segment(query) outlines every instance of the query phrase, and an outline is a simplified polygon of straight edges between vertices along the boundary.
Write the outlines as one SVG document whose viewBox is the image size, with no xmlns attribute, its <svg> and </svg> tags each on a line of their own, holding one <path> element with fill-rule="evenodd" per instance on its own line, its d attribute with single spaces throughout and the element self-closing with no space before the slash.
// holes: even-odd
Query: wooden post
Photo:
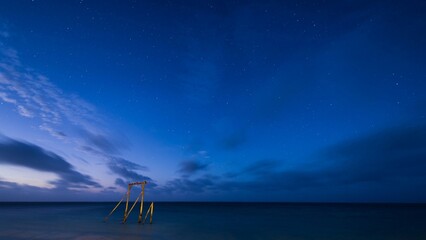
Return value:
<svg viewBox="0 0 426 240">
<path fill-rule="evenodd" d="M 138 219 L 138 223 L 141 223 L 142 219 L 143 210 L 144 196 L 144 190 L 146 182 L 145 180 L 141 185 L 142 188 L 141 193 L 142 194 L 140 207 L 140 211 Z"/>
<path fill-rule="evenodd" d="M 154 207 L 154 203 L 152 202 L 148 210 L 147 211 L 147 212 L 144 218 L 143 223 L 144 224 L 148 216 L 149 213 L 150 215 L 150 224 L 152 224 L 152 219 Z"/>
<path fill-rule="evenodd" d="M 154 209 L 154 204 L 152 201 L 151 205 L 151 209 L 150 220 L 150 224 L 152 224 L 153 215 Z"/>
<path fill-rule="evenodd" d="M 127 193 L 127 197 L 125 209 L 123 220 L 123 222 L 124 224 L 127 218 L 128 208 L 128 206 L 130 196 L 130 192 L 132 185 L 129 184 L 128 187 Z"/>
<path fill-rule="evenodd" d="M 132 206 L 128 212 L 126 217 L 123 221 L 125 222 L 129 216 L 131 212 L 132 211 L 139 200 L 139 199 L 141 196 L 141 194 L 139 194 L 136 200 L 133 204 Z"/>
<path fill-rule="evenodd" d="M 107 215 L 104 219 L 105 223 L 112 214 L 118 207 L 124 199 L 126 196 L 126 194 L 125 194 L 113 209 L 108 215 L 108 217 Z"/>
</svg>

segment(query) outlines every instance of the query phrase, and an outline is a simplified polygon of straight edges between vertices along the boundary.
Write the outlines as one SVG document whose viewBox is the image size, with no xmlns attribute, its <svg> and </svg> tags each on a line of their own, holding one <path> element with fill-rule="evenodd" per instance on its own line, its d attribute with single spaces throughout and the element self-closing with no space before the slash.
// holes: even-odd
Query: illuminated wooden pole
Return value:
<svg viewBox="0 0 426 240">
<path fill-rule="evenodd" d="M 152 224 L 153 215 L 154 209 L 154 204 L 152 201 L 151 206 L 150 220 L 150 224 Z"/>
<path fill-rule="evenodd" d="M 143 225 L 144 224 L 148 216 L 149 213 L 150 215 L 150 224 L 152 224 L 152 220 L 154 207 L 154 204 L 153 201 L 148 209 L 143 221 Z"/>
<path fill-rule="evenodd" d="M 133 204 L 129 211 L 128 212 L 126 217 L 123 221 L 123 223 L 125 223 L 132 210 L 133 210 L 135 206 L 139 200 L 139 198 L 140 198 L 142 194 L 139 194 L 136 200 Z"/>
<path fill-rule="evenodd" d="M 141 193 L 142 197 L 141 198 L 140 211 L 138 219 L 138 223 L 141 223 L 142 219 L 143 208 L 144 198 L 144 191 L 145 185 L 147 182 L 145 181 L 141 183 L 141 187 L 142 187 Z"/>
<path fill-rule="evenodd" d="M 112 214 L 118 207 L 124 199 L 126 196 L 126 194 L 125 194 L 113 209 L 108 215 L 108 216 L 104 218 L 105 223 Z"/>
<path fill-rule="evenodd" d="M 123 224 L 126 221 L 128 212 L 128 205 L 130 196 L 130 192 L 132 185 L 129 184 L 128 187 L 127 193 L 127 197 L 125 209 L 123 220 Z"/>
</svg>

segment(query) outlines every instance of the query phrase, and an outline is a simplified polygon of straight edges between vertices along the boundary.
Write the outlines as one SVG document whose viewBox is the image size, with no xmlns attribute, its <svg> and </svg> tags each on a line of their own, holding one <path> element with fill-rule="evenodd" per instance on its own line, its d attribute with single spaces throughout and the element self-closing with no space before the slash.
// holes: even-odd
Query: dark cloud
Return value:
<svg viewBox="0 0 426 240">
<path fill-rule="evenodd" d="M 241 146 L 242 145 L 247 141 L 247 136 L 245 131 L 239 130 L 241 131 L 237 131 L 229 135 L 222 139 L 221 144 L 222 147 L 227 150 L 234 150 Z"/>
<path fill-rule="evenodd" d="M 116 165 L 118 165 L 122 167 L 134 169 L 133 170 L 149 171 L 148 167 L 144 166 L 141 165 L 127 160 L 122 158 L 113 158 L 112 161 L 114 161 Z"/>
<path fill-rule="evenodd" d="M 248 139 L 247 134 L 247 129 L 246 124 L 244 119 L 227 117 L 222 117 L 217 119 L 213 122 L 212 127 L 215 131 L 215 136 L 218 146 L 219 147 L 225 150 L 233 150 L 237 149 L 247 142 Z"/>
<path fill-rule="evenodd" d="M 265 160 L 261 160 L 249 165 L 249 166 L 242 168 L 240 171 L 227 173 L 225 175 L 226 177 L 231 178 L 237 177 L 243 175 L 249 175 L 260 176 L 271 173 L 272 172 L 277 170 L 280 165 L 278 161 L 266 159 Z"/>
<path fill-rule="evenodd" d="M 67 137 L 67 136 L 64 132 L 60 131 L 56 131 L 56 134 L 59 136 L 63 137 Z"/>
<path fill-rule="evenodd" d="M 270 161 L 260 161 L 243 169 L 240 173 L 255 176 L 254 182 L 230 184 L 228 185 L 240 188 L 257 186 L 264 189 L 277 190 L 293 190 L 316 187 L 323 187 L 355 185 L 361 185 L 370 183 L 385 186 L 393 185 L 395 181 L 415 182 L 422 178 L 426 185 L 426 126 L 422 126 L 402 127 L 394 128 L 336 145 L 325 150 L 312 165 L 316 167 L 307 166 L 303 169 L 291 170 L 279 170 L 276 162 Z M 390 194 L 396 194 L 398 190 L 395 188 L 395 192 Z"/>
<path fill-rule="evenodd" d="M 250 173 L 254 174 L 259 175 L 275 170 L 279 165 L 278 161 L 272 160 L 262 160 L 257 162 L 256 162 L 243 169 L 242 173 Z"/>
<path fill-rule="evenodd" d="M 122 178 L 118 178 L 115 180 L 115 184 L 122 187 L 126 188 L 128 184 L 129 183 L 126 183 Z"/>
<path fill-rule="evenodd" d="M 328 201 L 337 201 L 347 199 L 354 201 L 426 201 L 426 194 L 421 191 L 414 191 L 420 187 L 426 187 L 426 125 L 417 125 L 415 126 L 402 126 L 386 130 L 332 146 L 319 153 L 314 161 L 307 165 L 291 170 L 287 170 L 275 160 L 262 160 L 249 165 L 243 168 L 239 172 L 226 174 L 221 178 L 206 175 L 195 179 L 189 179 L 184 177 L 168 182 L 162 190 L 167 192 L 180 191 L 191 193 L 219 192 L 248 193 L 276 194 L 276 199 L 291 199 L 298 194 L 304 194 L 302 199 L 310 198 L 311 200 L 320 199 Z"/>
<path fill-rule="evenodd" d="M 340 181 L 349 183 L 368 182 L 382 182 L 394 179 L 421 177 L 426 177 L 426 125 L 416 126 L 406 126 L 390 129 L 362 138 L 340 144 L 326 150 L 324 154 L 325 158 L 330 160 L 331 167 L 329 172 L 334 174 Z"/>
<path fill-rule="evenodd" d="M 208 163 L 204 163 L 199 160 L 191 159 L 193 160 L 187 160 L 180 163 L 180 165 L 179 172 L 187 175 L 191 175 L 202 170 L 208 169 L 207 168 L 209 164 Z"/>
<path fill-rule="evenodd" d="M 385 130 L 381 132 L 343 143 L 330 147 L 319 154 L 318 158 L 309 166 L 295 170 L 280 170 L 277 162 L 269 160 L 265 160 L 257 162 L 243 169 L 237 176 L 243 174 L 255 176 L 260 184 L 267 185 L 274 181 L 273 186 L 285 189 L 293 189 L 325 185 L 329 186 L 334 185 L 361 184 L 367 182 L 375 182 L 379 184 L 390 184 L 390 182 L 400 179 L 408 179 L 426 178 L 426 127 L 422 125 L 421 126 L 401 127 Z"/>
<path fill-rule="evenodd" d="M 81 174 L 74 169 L 72 165 L 67 162 L 66 160 L 54 153 L 32 144 L 18 141 L 11 139 L 7 139 L 0 142 L 0 163 L 5 164 L 9 164 L 17 166 L 27 167 L 36 170 L 46 172 L 51 172 L 59 175 L 63 184 L 82 187 L 86 186 L 101 187 L 98 183 L 93 180 L 90 176 Z M 56 182 L 57 187 L 60 182 Z"/>
<path fill-rule="evenodd" d="M 149 177 L 138 173 L 138 171 L 144 171 L 148 170 L 148 168 L 121 158 L 111 158 L 107 165 L 108 165 L 109 170 L 121 177 L 116 179 L 115 184 L 119 186 L 123 186 L 127 187 L 128 182 L 144 181 L 145 180 L 149 182 L 149 187 L 155 187 L 156 185 L 153 180 Z"/>
<path fill-rule="evenodd" d="M 184 193 L 182 194 L 191 193 L 202 193 L 207 191 L 216 189 L 218 186 L 216 181 L 219 179 L 217 176 L 207 175 L 202 176 L 202 177 L 194 179 L 182 178 L 178 178 L 167 182 L 159 191 L 166 193 L 172 194 L 177 193 Z"/>
</svg>

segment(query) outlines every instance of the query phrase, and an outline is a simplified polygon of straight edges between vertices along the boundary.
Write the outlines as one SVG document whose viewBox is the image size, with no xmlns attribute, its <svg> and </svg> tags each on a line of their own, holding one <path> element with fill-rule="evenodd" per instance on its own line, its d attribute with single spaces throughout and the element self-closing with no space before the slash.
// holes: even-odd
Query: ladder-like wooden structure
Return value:
<svg viewBox="0 0 426 240">
<path fill-rule="evenodd" d="M 142 181 L 144 182 L 137 182 L 129 183 L 127 192 L 117 204 L 104 220 L 107 221 L 108 219 L 112 214 L 119 206 L 126 197 L 126 201 L 124 215 L 122 223 L 126 222 L 128 217 L 133 209 L 136 205 L 140 198 L 141 198 L 140 203 L 140 209 L 138 219 L 138 223 L 142 223 L 141 222 L 144 224 L 148 216 L 149 213 L 150 215 L 150 224 L 152 224 L 152 220 L 154 208 L 154 203 L 152 202 L 149 207 L 145 216 L 145 217 L 142 222 L 142 216 L 143 210 L 144 196 L 145 186 L 148 182 L 146 181 Z M 140 185 L 141 187 L 141 192 L 129 210 L 129 204 L 130 194 L 131 188 L 136 185 Z"/>
</svg>

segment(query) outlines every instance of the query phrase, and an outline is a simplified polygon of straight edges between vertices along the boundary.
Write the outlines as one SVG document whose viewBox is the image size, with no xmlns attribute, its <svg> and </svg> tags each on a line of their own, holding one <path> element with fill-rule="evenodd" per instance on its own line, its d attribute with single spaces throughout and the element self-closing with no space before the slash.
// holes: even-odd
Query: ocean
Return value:
<svg viewBox="0 0 426 240">
<path fill-rule="evenodd" d="M 103 222 L 104 218 L 115 205 L 115 203 L 0 203 L 0 239 L 5 240 L 40 239 L 63 239 L 82 240 L 105 239 L 111 240 L 120 239 L 195 239 L 199 240 L 210 239 L 279 239 L 288 240 L 311 239 L 361 239 L 365 240 L 372 239 L 397 239 L 408 240 L 413 239 L 426 240 L 426 205 L 414 204 L 321 204 L 299 203 L 172 203 L 160 202 L 155 204 L 153 224 L 146 223 L 142 225 L 137 223 L 137 206 L 133 211 L 126 224 L 121 223 L 124 208 L 118 209 L 111 217 L 108 222 Z M 149 205 L 146 201 L 145 212 Z"/>
</svg>

